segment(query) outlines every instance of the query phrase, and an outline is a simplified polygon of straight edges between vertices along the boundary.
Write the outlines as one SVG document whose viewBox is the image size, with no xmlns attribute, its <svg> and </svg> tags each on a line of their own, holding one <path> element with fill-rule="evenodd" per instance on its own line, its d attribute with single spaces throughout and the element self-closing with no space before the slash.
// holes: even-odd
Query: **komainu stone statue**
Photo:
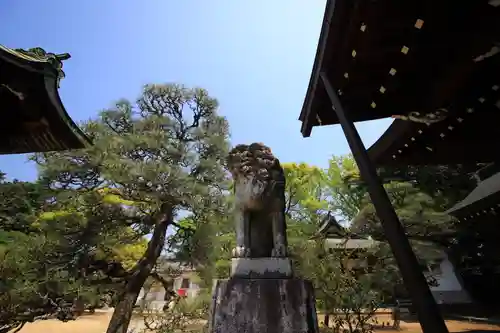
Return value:
<svg viewBox="0 0 500 333">
<path fill-rule="evenodd" d="M 237 243 L 232 261 L 231 276 L 227 279 L 215 281 L 209 323 L 209 333 L 318 333 L 314 293 L 312 284 L 308 281 L 293 276 L 291 261 L 287 256 L 286 228 L 284 212 L 285 206 L 285 179 L 283 170 L 278 160 L 265 145 L 258 143 L 247 145 L 238 145 L 229 153 L 228 166 L 234 180 L 236 228 Z"/>
<path fill-rule="evenodd" d="M 236 232 L 236 247 L 233 254 L 234 257 L 249 257 L 253 258 L 272 257 L 287 257 L 286 227 L 284 214 L 285 206 L 285 179 L 283 170 L 278 159 L 273 156 L 271 149 L 260 143 L 254 143 L 249 145 L 238 145 L 229 153 L 228 166 L 234 181 L 235 205 L 234 209 Z"/>
</svg>

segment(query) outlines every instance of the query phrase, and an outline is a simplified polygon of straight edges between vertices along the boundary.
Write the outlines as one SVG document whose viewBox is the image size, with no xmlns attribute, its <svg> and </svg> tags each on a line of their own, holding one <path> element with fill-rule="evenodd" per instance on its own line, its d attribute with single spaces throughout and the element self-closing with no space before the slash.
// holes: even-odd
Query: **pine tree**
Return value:
<svg viewBox="0 0 500 333">
<path fill-rule="evenodd" d="M 118 199 L 135 203 L 117 218 L 103 219 L 103 223 L 119 224 L 143 234 L 151 234 L 146 250 L 127 274 L 124 290 L 118 295 L 114 313 L 107 331 L 109 333 L 126 333 L 130 321 L 133 306 L 145 281 L 153 271 L 157 260 L 167 243 L 167 228 L 171 228 L 175 236 L 176 231 L 185 230 L 185 226 L 178 224 L 178 218 L 188 215 L 195 217 L 202 216 L 218 203 L 218 199 L 223 190 L 220 185 L 224 182 L 226 176 L 223 165 L 228 149 L 228 125 L 225 119 L 217 114 L 218 103 L 203 89 L 191 89 L 175 84 L 160 85 L 146 85 L 136 104 L 122 99 L 115 107 L 101 112 L 100 117 L 85 124 L 84 129 L 94 142 L 93 146 L 85 150 L 38 155 L 36 159 L 40 166 L 42 177 L 50 187 L 63 193 L 70 190 L 79 194 L 98 189 L 111 189 Z"/>
</svg>

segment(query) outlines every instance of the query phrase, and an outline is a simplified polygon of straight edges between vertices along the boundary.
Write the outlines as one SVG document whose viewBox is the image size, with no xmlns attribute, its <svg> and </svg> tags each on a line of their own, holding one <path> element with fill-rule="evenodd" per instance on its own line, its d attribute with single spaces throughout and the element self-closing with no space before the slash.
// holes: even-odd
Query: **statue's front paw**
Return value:
<svg viewBox="0 0 500 333">
<path fill-rule="evenodd" d="M 250 256 L 250 249 L 247 248 L 242 246 L 237 246 L 233 251 L 233 257 L 237 258 L 248 257 Z"/>
<path fill-rule="evenodd" d="M 273 257 L 286 257 L 286 250 L 285 246 L 275 246 L 277 247 L 273 248 L 271 255 Z"/>
</svg>

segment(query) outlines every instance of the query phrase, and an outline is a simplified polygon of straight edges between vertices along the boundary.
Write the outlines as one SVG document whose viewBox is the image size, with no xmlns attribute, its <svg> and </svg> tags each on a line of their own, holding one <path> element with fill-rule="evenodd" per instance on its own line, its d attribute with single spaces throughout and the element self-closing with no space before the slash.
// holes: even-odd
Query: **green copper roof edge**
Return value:
<svg viewBox="0 0 500 333">
<path fill-rule="evenodd" d="M 46 75 L 50 75 L 55 77 L 59 76 L 57 70 L 46 61 L 39 60 L 28 57 L 12 49 L 6 47 L 0 44 L 0 58 L 15 65 L 26 69 L 30 71 L 35 72 L 42 73 Z"/>
<path fill-rule="evenodd" d="M 16 57 L 21 58 L 27 61 L 36 62 L 48 63 L 48 59 L 47 58 L 45 59 L 33 57 L 10 48 L 4 46 L 0 44 L 0 50 L 11 54 Z"/>
<path fill-rule="evenodd" d="M 0 57 L 14 63 L 19 66 L 24 67 L 32 71 L 37 71 L 52 75 L 58 78 L 59 81 L 65 77 L 65 73 L 62 69 L 64 60 L 71 58 L 70 54 L 67 53 L 59 54 L 50 53 L 39 47 L 26 50 L 22 49 L 13 49 L 0 45 Z"/>
</svg>

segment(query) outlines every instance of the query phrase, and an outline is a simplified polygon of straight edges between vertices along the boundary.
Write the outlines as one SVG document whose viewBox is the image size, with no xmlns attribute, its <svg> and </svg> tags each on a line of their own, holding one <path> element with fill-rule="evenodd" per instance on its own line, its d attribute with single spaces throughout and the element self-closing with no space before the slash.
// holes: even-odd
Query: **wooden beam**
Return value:
<svg viewBox="0 0 500 333">
<path fill-rule="evenodd" d="M 320 77 L 341 125 L 360 172 L 362 179 L 366 182 L 370 196 L 383 227 L 385 235 L 389 243 L 401 272 L 403 279 L 415 305 L 420 323 L 424 333 L 449 333 L 424 276 L 421 271 L 418 261 L 405 234 L 404 229 L 397 216 L 395 211 L 370 159 L 362 141 L 353 123 L 349 118 L 328 78 L 325 73 L 321 72 Z"/>
</svg>

